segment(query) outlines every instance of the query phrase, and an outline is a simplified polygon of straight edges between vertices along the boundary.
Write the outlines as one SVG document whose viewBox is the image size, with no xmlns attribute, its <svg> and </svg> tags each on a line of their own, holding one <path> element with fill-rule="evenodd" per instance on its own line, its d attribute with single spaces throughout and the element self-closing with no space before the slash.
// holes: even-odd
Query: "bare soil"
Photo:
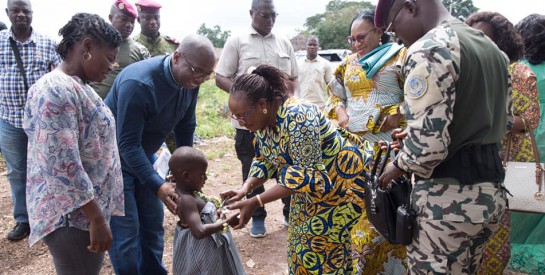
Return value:
<svg viewBox="0 0 545 275">
<path fill-rule="evenodd" d="M 287 274 L 287 257 L 286 253 L 287 227 L 283 226 L 282 204 L 279 200 L 267 205 L 268 216 L 266 220 L 266 225 L 268 234 L 265 238 L 257 239 L 249 237 L 250 224 L 244 229 L 233 231 L 233 235 L 247 274 L 279 274 Z M 29 248 L 27 239 L 17 242 L 8 241 L 5 237 L 15 224 L 12 214 L 13 206 L 10 193 L 10 188 L 5 176 L 6 170 L 3 161 L 0 161 L 0 274 L 55 274 L 51 258 L 45 245 L 41 241 Z M 234 149 L 234 143 L 231 138 L 222 137 L 203 141 L 203 143 L 195 146 L 203 151 L 209 159 L 208 181 L 203 190 L 206 194 L 219 196 L 219 193 L 225 190 L 239 187 L 242 181 L 240 163 L 236 156 Z M 177 218 L 165 209 L 165 245 L 163 261 L 170 274 L 173 254 L 172 247 L 173 235 Z M 113 274 L 112 266 L 107 256 L 100 274 Z M 274 180 L 266 183 L 266 188 L 274 185 Z"/>
</svg>

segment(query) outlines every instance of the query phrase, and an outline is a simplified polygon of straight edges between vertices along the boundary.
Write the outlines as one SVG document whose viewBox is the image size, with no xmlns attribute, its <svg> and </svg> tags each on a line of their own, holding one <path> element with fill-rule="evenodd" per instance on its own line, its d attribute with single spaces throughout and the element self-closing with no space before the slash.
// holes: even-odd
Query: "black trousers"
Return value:
<svg viewBox="0 0 545 275">
<path fill-rule="evenodd" d="M 247 179 L 249 174 L 252 162 L 255 155 L 255 148 L 253 142 L 254 138 L 254 134 L 247 130 L 243 129 L 236 129 L 235 140 L 235 147 L 238 159 L 241 161 L 242 167 L 243 183 Z M 264 207 L 259 207 L 253 212 L 252 218 L 257 219 L 265 219 L 267 213 Z M 289 215 L 290 195 L 287 197 L 281 199 L 284 204 L 283 209 L 283 215 L 287 218 Z M 246 198 L 250 198 L 265 191 L 264 185 L 262 185 L 254 189 Z"/>
</svg>

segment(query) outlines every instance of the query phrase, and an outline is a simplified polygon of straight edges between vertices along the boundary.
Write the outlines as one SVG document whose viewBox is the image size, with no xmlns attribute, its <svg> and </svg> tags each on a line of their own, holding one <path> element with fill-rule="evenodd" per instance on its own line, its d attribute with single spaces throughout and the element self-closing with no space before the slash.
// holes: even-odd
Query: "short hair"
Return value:
<svg viewBox="0 0 545 275">
<path fill-rule="evenodd" d="M 545 51 L 542 49 L 545 49 L 545 15 L 537 14 L 531 14 L 520 21 L 515 27 L 520 33 L 523 39 L 524 43 L 524 58 L 527 59 L 530 64 L 536 65 L 545 62 Z"/>
<path fill-rule="evenodd" d="M 181 171 L 179 172 L 193 170 L 198 165 L 207 165 L 207 160 L 203 152 L 195 148 L 188 146 L 183 146 L 176 149 L 169 160 L 168 165 L 170 170 L 174 172 Z"/>
<path fill-rule="evenodd" d="M 258 7 L 260 3 L 264 2 L 268 2 L 272 3 L 274 1 L 272 0 L 252 0 L 251 8 L 252 10 L 256 10 Z"/>
<path fill-rule="evenodd" d="M 320 41 L 318 37 L 314 35 L 310 35 L 312 36 L 307 37 L 306 42 L 307 42 L 311 39 L 315 39 L 318 43 L 318 45 Z"/>
<path fill-rule="evenodd" d="M 522 37 L 511 22 L 504 16 L 496 12 L 479 12 L 471 15 L 465 21 L 466 25 L 472 26 L 480 22 L 489 24 L 491 26 L 494 37 L 491 37 L 494 41 L 500 50 L 506 53 L 512 63 L 518 60 L 522 57 L 524 45 Z"/>
<path fill-rule="evenodd" d="M 236 78 L 230 92 L 232 94 L 239 91 L 243 92 L 250 101 L 254 103 L 263 98 L 269 101 L 272 101 L 279 97 L 283 99 L 287 98 L 287 94 L 288 88 L 286 84 L 288 78 L 286 74 L 280 70 L 270 65 L 263 64 L 259 66 L 250 73 L 242 75 Z"/>
<path fill-rule="evenodd" d="M 348 34 L 350 37 L 353 23 L 358 20 L 363 20 L 368 22 L 372 25 L 374 26 L 375 9 L 364 9 L 356 14 L 356 15 L 352 20 L 348 27 Z M 389 42 L 390 41 L 390 37 L 388 34 L 384 33 L 381 37 L 381 42 L 385 44 Z"/>
<path fill-rule="evenodd" d="M 89 37 L 99 43 L 107 43 L 107 45 L 113 48 L 121 46 L 122 38 L 119 32 L 111 25 L 99 16 L 95 14 L 83 13 L 76 13 L 70 20 L 70 21 L 59 30 L 59 35 L 63 37 L 56 49 L 57 52 L 63 60 L 65 60 L 69 52 L 76 43 L 77 42 Z"/>
</svg>

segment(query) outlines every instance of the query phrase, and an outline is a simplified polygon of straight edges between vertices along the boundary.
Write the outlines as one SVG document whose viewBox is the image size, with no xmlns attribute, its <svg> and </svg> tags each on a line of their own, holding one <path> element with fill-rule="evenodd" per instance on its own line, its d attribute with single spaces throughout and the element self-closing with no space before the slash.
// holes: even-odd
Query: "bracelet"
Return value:
<svg viewBox="0 0 545 275">
<path fill-rule="evenodd" d="M 261 199 L 259 194 L 257 195 L 256 196 L 256 197 L 260 206 L 260 207 L 264 207 L 264 205 Z"/>
</svg>

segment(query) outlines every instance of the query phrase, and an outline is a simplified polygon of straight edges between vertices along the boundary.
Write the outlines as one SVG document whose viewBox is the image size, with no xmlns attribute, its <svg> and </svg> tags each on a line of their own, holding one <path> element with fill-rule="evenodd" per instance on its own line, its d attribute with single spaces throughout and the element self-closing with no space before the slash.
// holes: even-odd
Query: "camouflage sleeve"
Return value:
<svg viewBox="0 0 545 275">
<path fill-rule="evenodd" d="M 455 82 L 458 78 L 455 61 L 459 59 L 456 51 L 442 46 L 436 46 L 428 48 L 421 48 L 408 54 L 403 70 L 406 80 L 404 86 L 406 119 L 407 123 L 405 145 L 402 152 L 398 155 L 397 162 L 398 167 L 405 171 L 414 173 L 419 176 L 426 178 L 430 177 L 435 167 L 444 160 L 448 153 L 447 148 L 450 143 L 450 135 L 447 129 L 453 118 L 453 109 L 455 101 Z"/>
</svg>

